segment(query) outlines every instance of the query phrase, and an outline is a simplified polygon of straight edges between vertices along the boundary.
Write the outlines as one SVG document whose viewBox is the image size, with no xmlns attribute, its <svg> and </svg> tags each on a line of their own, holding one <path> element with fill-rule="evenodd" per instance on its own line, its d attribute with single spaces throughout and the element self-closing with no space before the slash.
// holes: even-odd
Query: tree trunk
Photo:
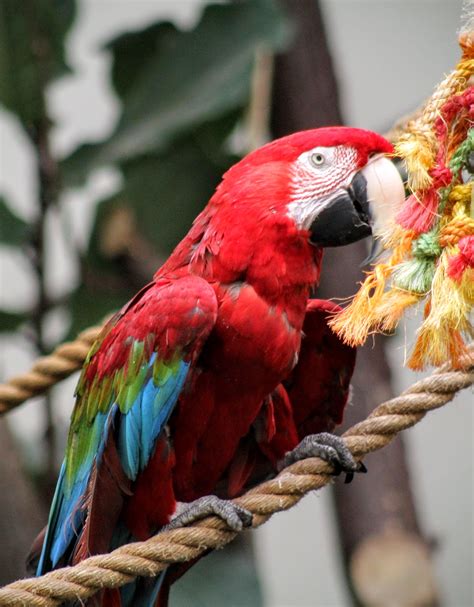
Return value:
<svg viewBox="0 0 474 607">
<path fill-rule="evenodd" d="M 391 445 L 367 458 L 369 473 L 364 477 L 358 475 L 350 487 L 336 482 L 334 493 L 337 519 L 348 583 L 355 603 L 367 605 L 436 605 L 436 593 L 427 545 L 421 534 L 410 484 L 403 441 L 400 437 Z M 342 123 L 336 80 L 328 47 L 320 8 L 315 0 L 283 0 L 283 4 L 294 23 L 296 31 L 293 45 L 288 52 L 276 58 L 275 67 L 272 130 L 274 136 L 282 136 L 297 130 Z M 390 382 L 391 375 L 384 351 L 384 339 L 378 336 L 373 343 L 359 349 L 357 366 L 353 381 L 353 406 L 347 408 L 345 424 L 351 425 L 365 417 L 376 405 L 393 396 Z M 362 274 L 359 264 L 367 254 L 365 241 L 325 253 L 322 278 L 317 297 L 338 298 L 354 294 Z"/>
<path fill-rule="evenodd" d="M 5 420 L 0 420 L 0 477 L 1 481 L 0 500 L 0 584 L 5 584 L 25 576 L 25 560 L 34 539 L 44 525 L 47 517 L 41 502 L 27 479 L 18 456 L 18 452 Z"/>
</svg>

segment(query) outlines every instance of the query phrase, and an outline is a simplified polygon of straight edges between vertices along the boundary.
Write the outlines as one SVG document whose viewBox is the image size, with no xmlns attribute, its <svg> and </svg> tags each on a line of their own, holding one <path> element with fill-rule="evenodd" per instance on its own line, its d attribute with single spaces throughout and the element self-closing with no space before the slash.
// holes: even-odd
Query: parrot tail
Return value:
<svg viewBox="0 0 474 607">
<path fill-rule="evenodd" d="M 150 578 L 139 578 L 135 581 L 126 585 L 119 589 L 105 590 L 102 598 L 101 607 L 167 607 L 168 603 L 169 589 L 170 584 L 166 582 L 167 569 L 156 577 Z"/>
</svg>

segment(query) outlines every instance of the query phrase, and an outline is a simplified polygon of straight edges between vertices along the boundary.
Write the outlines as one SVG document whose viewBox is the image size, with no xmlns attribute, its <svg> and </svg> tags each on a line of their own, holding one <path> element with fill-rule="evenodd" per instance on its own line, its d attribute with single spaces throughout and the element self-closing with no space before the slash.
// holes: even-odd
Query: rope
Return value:
<svg viewBox="0 0 474 607">
<path fill-rule="evenodd" d="M 66 600 L 85 600 L 102 588 L 116 588 L 132 581 L 137 576 L 155 576 L 171 564 L 184 562 L 195 558 L 206 551 L 221 548 L 234 539 L 236 534 L 227 530 L 224 523 L 214 515 L 187 527 L 161 533 L 145 541 L 125 545 L 108 554 L 93 556 L 75 566 L 56 570 L 41 577 L 20 580 L 0 589 L 0 606 L 56 607 Z M 348 447 L 357 459 L 385 446 L 400 432 L 418 423 L 428 411 L 439 408 L 451 401 L 456 393 L 474 384 L 474 345 L 471 344 L 466 355 L 461 359 L 459 368 L 452 370 L 446 364 L 430 376 L 417 382 L 400 395 L 378 406 L 366 419 L 349 429 L 343 436 Z M 318 458 L 311 458 L 296 463 L 283 470 L 276 478 L 261 484 L 234 501 L 254 514 L 253 527 L 258 527 L 269 519 L 273 513 L 289 509 L 299 502 L 304 495 L 322 487 L 332 480 L 330 465 Z"/>
<path fill-rule="evenodd" d="M 92 345 L 102 329 L 101 325 L 88 328 L 80 333 L 74 341 L 61 344 L 49 355 L 38 358 L 29 371 L 12 378 L 7 382 L 0 385 L 0 415 L 18 406 L 31 397 L 41 395 L 54 385 L 81 368 Z"/>
</svg>

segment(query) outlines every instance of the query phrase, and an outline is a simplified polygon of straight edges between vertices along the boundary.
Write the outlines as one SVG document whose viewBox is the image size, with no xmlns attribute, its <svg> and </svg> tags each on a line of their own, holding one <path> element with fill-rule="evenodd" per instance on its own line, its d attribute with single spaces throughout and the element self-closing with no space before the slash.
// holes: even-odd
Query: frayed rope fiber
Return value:
<svg viewBox="0 0 474 607">
<path fill-rule="evenodd" d="M 30 370 L 22 374 L 12 378 L 7 382 L 0 385 L 0 415 L 18 406 L 30 398 L 42 394 L 66 377 L 81 369 L 90 349 L 102 330 L 102 326 L 94 326 L 82 331 L 74 341 L 60 344 L 50 355 L 39 357 Z"/>
<path fill-rule="evenodd" d="M 460 34 L 462 58 L 453 72 L 442 82 L 417 118 L 409 122 L 395 146 L 397 155 L 405 161 L 408 172 L 408 187 L 411 192 L 397 217 L 391 233 L 385 236 L 383 245 L 392 252 L 387 262 L 377 264 L 367 276 L 350 305 L 331 321 L 331 326 L 343 340 L 352 345 L 361 345 L 372 332 L 393 332 L 408 307 L 425 301 L 424 319 L 418 331 L 414 347 L 407 365 L 414 369 L 421 369 L 428 365 L 438 366 L 448 360 L 455 366 L 474 335 L 471 316 L 474 299 L 474 229 L 472 177 L 474 170 L 474 30 Z"/>
<path fill-rule="evenodd" d="M 187 527 L 161 533 L 146 541 L 125 545 L 108 554 L 93 556 L 74 566 L 57 570 L 38 578 L 31 578 L 17 581 L 0 589 L 0 607 L 58 607 L 63 601 L 84 600 L 104 588 L 117 588 L 132 581 L 139 576 L 154 576 L 171 564 L 188 561 L 209 550 L 221 548 L 234 539 L 236 534 L 227 530 L 224 523 L 214 515 Z M 346 444 L 357 459 L 362 459 L 366 454 L 384 447 L 401 431 L 418 423 L 428 411 L 439 408 L 451 401 L 457 392 L 472 385 L 474 381 L 474 349 L 472 345 L 459 360 L 458 368 L 453 371 L 447 364 L 427 378 L 417 382 L 399 396 L 380 405 L 364 420 L 351 428 L 343 435 Z M 332 479 L 330 465 L 317 458 L 311 458 L 296 463 L 283 470 L 276 478 L 261 484 L 234 501 L 254 514 L 253 527 L 258 527 L 269 519 L 273 514 L 290 508 L 299 502 L 304 495 L 329 483 Z"/>
</svg>

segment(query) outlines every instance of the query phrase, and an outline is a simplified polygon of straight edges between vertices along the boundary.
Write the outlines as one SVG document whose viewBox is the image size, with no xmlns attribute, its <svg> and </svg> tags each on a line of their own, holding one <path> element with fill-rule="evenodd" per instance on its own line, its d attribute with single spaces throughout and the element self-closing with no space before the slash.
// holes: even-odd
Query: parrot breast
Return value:
<svg viewBox="0 0 474 607">
<path fill-rule="evenodd" d="M 228 467 L 242 437 L 246 435 L 259 412 L 265 399 L 290 372 L 296 364 L 301 343 L 301 329 L 305 313 L 293 324 L 289 319 L 295 315 L 282 305 L 271 305 L 249 283 L 233 283 L 229 285 L 214 285 L 219 305 L 216 324 L 200 356 L 199 367 L 190 390 L 181 397 L 177 413 L 171 421 L 176 459 L 174 473 L 176 498 L 180 501 L 189 501 L 212 492 Z M 306 304 L 308 293 L 301 291 L 302 306 Z"/>
</svg>

